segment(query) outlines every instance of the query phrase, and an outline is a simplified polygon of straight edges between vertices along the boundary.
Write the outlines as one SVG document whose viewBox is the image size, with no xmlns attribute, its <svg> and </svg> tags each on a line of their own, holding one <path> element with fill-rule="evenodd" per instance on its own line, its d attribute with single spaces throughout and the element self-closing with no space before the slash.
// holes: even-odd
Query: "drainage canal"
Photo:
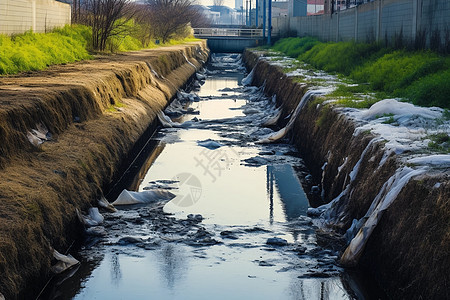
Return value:
<svg viewBox="0 0 450 300">
<path fill-rule="evenodd" d="M 102 225 L 91 228 L 85 242 L 75 257 L 82 262 L 77 267 L 56 278 L 41 295 L 41 299 L 294 299 L 371 299 L 354 277 L 337 265 L 338 254 L 317 236 L 311 221 L 306 214 L 309 203 L 300 181 L 308 181 L 307 171 L 295 150 L 289 143 L 265 144 L 257 143 L 273 130 L 260 125 L 277 115 L 274 99 L 265 97 L 260 88 L 241 85 L 245 71 L 238 54 L 220 55 L 216 53 L 203 74 L 196 75 L 203 84 L 195 93 L 180 92 L 177 99 L 159 117 L 164 127 L 152 139 L 155 147 L 132 184 L 119 197 L 117 204 L 138 203 L 133 205 L 116 205 L 117 212 L 105 213 Z"/>
</svg>

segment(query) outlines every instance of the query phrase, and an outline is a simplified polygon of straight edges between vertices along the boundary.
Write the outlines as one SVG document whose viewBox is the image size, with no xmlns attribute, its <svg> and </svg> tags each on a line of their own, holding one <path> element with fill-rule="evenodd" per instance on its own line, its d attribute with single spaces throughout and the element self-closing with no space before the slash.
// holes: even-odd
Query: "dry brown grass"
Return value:
<svg viewBox="0 0 450 300">
<path fill-rule="evenodd" d="M 192 44 L 123 54 L 65 66 L 55 66 L 43 72 L 0 78 L 0 287 L 0 291 L 9 299 L 14 299 L 33 280 L 38 284 L 49 275 L 52 246 L 62 253 L 77 235 L 76 207 L 82 210 L 89 207 L 117 175 L 118 167 L 133 145 L 155 118 L 157 111 L 165 107 L 176 91 L 194 72 L 194 68 L 186 62 L 183 53 L 198 67 L 206 57 L 197 52 L 199 47 L 205 47 L 201 42 Z M 31 146 L 25 134 L 38 123 L 43 123 L 54 135 L 54 139 L 37 147 Z M 155 78 L 148 65 L 165 78 Z M 78 117 L 81 122 L 74 122 L 74 117 Z"/>
</svg>

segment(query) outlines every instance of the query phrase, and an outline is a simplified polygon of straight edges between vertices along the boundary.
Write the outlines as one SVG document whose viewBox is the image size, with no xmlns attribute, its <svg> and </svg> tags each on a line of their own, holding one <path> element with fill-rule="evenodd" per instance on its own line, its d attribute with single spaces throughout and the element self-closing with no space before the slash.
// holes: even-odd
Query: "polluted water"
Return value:
<svg viewBox="0 0 450 300">
<path fill-rule="evenodd" d="M 130 185 L 123 187 L 121 194 L 108 201 L 114 203 L 115 209 L 102 202 L 100 209 L 103 218 L 96 217 L 97 222 L 88 222 L 89 214 L 79 214 L 86 227 L 86 239 L 77 252 L 71 254 L 81 262 L 75 267 L 54 278 L 41 295 L 39 299 L 371 299 L 372 293 L 363 288 L 360 277 L 350 274 L 338 265 L 339 248 L 318 234 L 307 212 L 311 205 L 307 197 L 313 195 L 320 199 L 320 190 L 315 186 L 306 193 L 301 184 L 311 187 L 311 176 L 289 140 L 289 133 L 270 145 L 262 142 L 280 129 L 270 125 L 280 116 L 275 97 L 269 97 L 264 94 L 264 87 L 251 86 L 251 74 L 247 75 L 240 54 L 214 54 L 205 69 L 198 70 L 193 83 L 178 94 L 174 101 L 157 116 L 162 126 L 151 139 L 155 146 Z"/>
</svg>

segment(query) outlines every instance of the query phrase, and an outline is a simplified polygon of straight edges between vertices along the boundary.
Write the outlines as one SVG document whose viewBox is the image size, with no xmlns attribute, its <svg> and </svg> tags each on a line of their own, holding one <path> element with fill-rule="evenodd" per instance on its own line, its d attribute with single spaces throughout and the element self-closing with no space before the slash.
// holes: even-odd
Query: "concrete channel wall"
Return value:
<svg viewBox="0 0 450 300">
<path fill-rule="evenodd" d="M 2 294 L 8 299 L 34 299 L 51 274 L 52 257 L 53 249 L 65 253 L 74 240 L 78 239 L 83 230 L 82 224 L 78 221 L 76 210 L 86 212 L 89 207 L 98 206 L 97 201 L 121 175 L 121 166 L 135 148 L 135 143 L 155 125 L 157 113 L 165 108 L 180 87 L 186 83 L 208 58 L 209 52 L 204 41 L 182 45 L 125 53 L 84 62 L 51 67 L 46 70 L 24 76 L 0 77 L 0 281 L 0 299 Z M 40 128 L 46 128 L 51 134 L 51 139 L 44 131 L 43 144 L 31 143 L 30 136 Z"/>
<path fill-rule="evenodd" d="M 448 178 L 448 171 L 430 170 L 429 172 L 409 181 L 386 211 L 370 237 L 359 261 L 359 267 L 369 272 L 391 299 L 448 299 L 450 276 L 448 270 L 450 259 L 448 255 L 450 244 L 449 228 L 450 210 L 450 182 Z M 384 163 L 380 164 L 384 156 L 383 143 L 370 144 L 374 137 L 371 133 L 355 134 L 355 130 L 358 125 L 338 109 L 312 100 L 301 111 L 294 124 L 291 139 L 298 149 L 317 182 L 321 182 L 325 202 L 330 202 L 341 194 L 355 165 L 360 162 L 358 175 L 348 186 L 351 192 L 341 197 L 338 208 L 341 213 L 331 229 L 338 233 L 344 233 L 350 226 L 353 220 L 362 218 L 384 185 L 402 165 L 401 156 L 390 155 Z M 282 109 L 281 121 L 292 112 L 308 89 L 305 83 L 295 81 L 286 75 L 281 68 L 259 59 L 256 51 L 246 51 L 244 56 L 248 69 L 254 68 L 253 84 L 259 86 L 265 84 L 265 92 L 271 95 L 276 94 L 277 103 Z"/>
<path fill-rule="evenodd" d="M 56 27 L 60 27 L 71 23 L 71 8 L 70 4 L 60 2 L 53 0 L 0 0 L 0 33 L 7 34 L 16 34 L 25 32 L 31 30 L 34 32 L 41 33 L 46 32 Z"/>
<path fill-rule="evenodd" d="M 274 18 L 273 25 L 273 30 L 282 34 L 295 33 L 299 36 L 314 36 L 323 41 L 344 41 L 353 40 L 363 42 L 380 41 L 393 42 L 401 37 L 404 43 L 423 43 L 429 46 L 434 43 L 440 43 L 441 47 L 445 47 L 450 41 L 450 1 L 446 0 L 377 0 L 331 14 L 301 17 L 284 17 Z"/>
</svg>

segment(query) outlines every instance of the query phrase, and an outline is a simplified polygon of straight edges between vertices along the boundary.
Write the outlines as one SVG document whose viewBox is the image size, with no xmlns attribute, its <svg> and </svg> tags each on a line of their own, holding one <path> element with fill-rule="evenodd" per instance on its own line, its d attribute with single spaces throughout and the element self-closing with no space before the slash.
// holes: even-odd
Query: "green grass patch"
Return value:
<svg viewBox="0 0 450 300">
<path fill-rule="evenodd" d="M 92 49 L 92 31 L 91 27 L 80 25 L 67 25 L 63 27 L 55 29 L 49 33 L 36 33 L 28 32 L 21 34 L 9 36 L 0 34 L 0 75 L 16 74 L 22 72 L 42 70 L 51 65 L 69 63 L 92 58 L 90 52 Z M 128 34 L 119 34 L 111 36 L 107 42 L 106 51 L 111 53 L 138 50 L 145 48 L 153 48 L 180 44 L 188 42 L 199 41 L 196 38 L 190 37 L 171 40 L 164 44 L 156 44 L 153 39 L 144 46 L 139 38 L 139 32 L 134 21 L 130 21 L 127 25 L 129 27 Z"/>
<path fill-rule="evenodd" d="M 84 26 L 67 26 L 47 34 L 41 33 L 34 33 L 28 32 L 23 34 L 11 36 L 4 35 L 0 35 L 0 74 L 12 74 L 26 71 L 43 70 L 49 65 L 67 63 L 91 58 L 86 48 L 88 43 L 86 38 L 89 38 L 89 28 Z"/>
<path fill-rule="evenodd" d="M 373 94 L 375 99 L 382 99 L 382 97 L 400 97 L 417 105 L 426 106 L 437 106 L 450 109 L 450 57 L 441 55 L 431 51 L 418 51 L 398 50 L 383 47 L 375 43 L 358 43 L 352 42 L 322 43 L 312 38 L 290 38 L 282 39 L 274 45 L 273 49 L 307 63 L 316 68 L 348 77 L 350 79 L 361 84 L 356 87 L 339 86 L 332 95 L 341 98 L 338 103 L 357 107 L 371 104 L 371 99 L 365 104 L 359 101 L 358 96 L 352 97 L 353 93 Z"/>
<path fill-rule="evenodd" d="M 292 38 L 287 38 L 279 40 L 278 42 L 274 44 L 273 49 L 277 51 L 282 52 L 291 57 L 296 59 L 300 55 L 306 52 L 312 48 L 316 45 L 320 43 L 317 39 L 310 37 L 301 38 L 297 38 L 291 37 Z"/>
<path fill-rule="evenodd" d="M 439 133 L 428 136 L 431 140 L 427 146 L 433 150 L 442 152 L 446 153 L 450 153 L 450 137 L 447 133 L 441 132 L 443 133 Z"/>
<path fill-rule="evenodd" d="M 377 54 L 381 49 L 379 45 L 375 44 L 366 44 L 351 42 L 341 42 L 339 43 L 321 43 L 316 45 L 308 51 L 300 55 L 298 58 L 308 63 L 317 68 L 322 69 L 328 72 L 338 72 L 348 76 L 356 68 L 372 57 L 377 56 Z"/>
</svg>

